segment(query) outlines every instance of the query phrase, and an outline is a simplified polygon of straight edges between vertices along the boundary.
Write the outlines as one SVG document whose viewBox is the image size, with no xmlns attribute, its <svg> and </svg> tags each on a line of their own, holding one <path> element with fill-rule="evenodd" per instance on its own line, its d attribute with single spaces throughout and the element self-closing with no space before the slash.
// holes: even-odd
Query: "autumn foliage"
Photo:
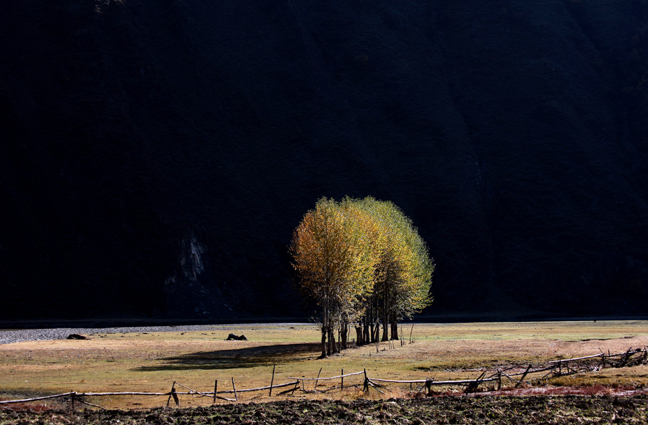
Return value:
<svg viewBox="0 0 648 425">
<path fill-rule="evenodd" d="M 308 211 L 294 232 L 290 248 L 293 266 L 299 275 L 301 287 L 306 295 L 314 299 L 320 308 L 322 339 L 322 357 L 346 347 L 351 325 L 355 328 L 358 344 L 390 339 L 398 339 L 398 322 L 420 311 L 431 303 L 430 289 L 434 264 L 428 253 L 427 247 L 410 220 L 393 203 L 367 198 L 361 200 L 346 198 L 339 202 L 322 197 L 317 203 L 315 209 Z"/>
</svg>

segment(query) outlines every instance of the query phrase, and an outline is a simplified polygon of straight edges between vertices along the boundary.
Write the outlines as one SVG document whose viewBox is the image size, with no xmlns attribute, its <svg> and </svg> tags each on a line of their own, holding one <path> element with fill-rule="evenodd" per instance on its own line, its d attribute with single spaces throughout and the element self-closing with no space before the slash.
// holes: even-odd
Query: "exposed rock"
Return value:
<svg viewBox="0 0 648 425">
<path fill-rule="evenodd" d="M 85 336 L 77 334 L 70 334 L 67 338 L 67 339 L 72 340 L 86 340 L 89 339 Z"/>
<path fill-rule="evenodd" d="M 247 338 L 243 335 L 238 336 L 234 334 L 230 333 L 226 340 L 236 340 L 247 341 Z"/>
</svg>

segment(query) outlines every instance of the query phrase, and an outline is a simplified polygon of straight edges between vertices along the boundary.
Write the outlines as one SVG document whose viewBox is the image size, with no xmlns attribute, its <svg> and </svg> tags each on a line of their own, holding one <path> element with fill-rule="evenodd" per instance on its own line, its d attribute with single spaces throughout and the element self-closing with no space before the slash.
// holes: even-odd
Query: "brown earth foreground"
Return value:
<svg viewBox="0 0 648 425">
<path fill-rule="evenodd" d="M 139 411 L 85 411 L 73 413 L 58 411 L 35 412 L 0 410 L 0 424 L 150 424 L 355 424 L 359 423 L 372 424 L 526 424 L 549 423 L 553 424 L 582 423 L 598 424 L 619 423 L 631 424 L 648 422 L 647 412 L 648 399 L 647 395 L 625 396 L 568 396 L 530 396 L 526 397 L 496 396 L 445 396 L 421 399 L 408 399 L 337 401 L 324 400 L 314 401 L 280 401 L 260 404 L 254 403 L 178 409 L 159 408 Z"/>
</svg>

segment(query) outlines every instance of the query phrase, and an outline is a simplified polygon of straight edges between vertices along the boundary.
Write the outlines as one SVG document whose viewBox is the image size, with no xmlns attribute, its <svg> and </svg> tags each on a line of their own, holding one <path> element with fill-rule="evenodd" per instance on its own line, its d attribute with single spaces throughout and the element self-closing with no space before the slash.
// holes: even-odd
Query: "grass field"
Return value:
<svg viewBox="0 0 648 425">
<path fill-rule="evenodd" d="M 213 391 L 214 381 L 219 380 L 219 389 L 231 389 L 233 377 L 238 389 L 270 385 L 273 364 L 277 366 L 274 384 L 289 382 L 291 377 L 316 377 L 321 367 L 321 377 L 338 375 L 343 368 L 346 373 L 366 370 L 370 377 L 392 379 L 433 379 L 437 380 L 474 379 L 485 369 L 514 365 L 542 364 L 551 360 L 596 354 L 601 351 L 616 353 L 648 345 L 648 321 L 576 321 L 566 322 L 415 324 L 413 330 L 413 343 L 401 345 L 397 340 L 392 348 L 389 343 L 353 348 L 326 359 L 319 359 L 319 331 L 315 325 L 284 326 L 272 325 L 216 326 L 205 332 L 121 334 L 93 334 L 86 340 L 67 340 L 28 342 L 0 345 L 0 397 L 13 398 L 19 396 L 68 392 L 141 391 L 168 392 L 173 381 L 197 390 Z M 593 385 L 642 387 L 648 384 L 648 366 L 636 366 L 557 378 L 551 381 L 553 385 Z M 360 390 L 350 385 L 362 383 L 362 377 L 345 380 L 345 390 L 314 393 L 296 392 L 292 395 L 273 396 L 271 400 L 304 398 L 313 399 L 332 398 L 348 400 L 364 397 Z M 167 398 L 123 397 L 117 396 L 94 401 L 104 406 L 126 408 L 163 406 Z M 181 396 L 181 406 L 211 404 L 207 398 Z M 268 392 L 241 394 L 241 401 L 269 401 Z M 385 396 L 372 392 L 371 397 L 403 396 L 410 388 L 394 386 Z M 229 332 L 246 335 L 249 341 L 224 341 Z M 410 325 L 404 325 L 402 333 L 409 339 Z M 306 390 L 313 390 L 313 381 L 306 383 Z M 339 381 L 329 381 L 328 386 L 339 385 Z"/>
</svg>

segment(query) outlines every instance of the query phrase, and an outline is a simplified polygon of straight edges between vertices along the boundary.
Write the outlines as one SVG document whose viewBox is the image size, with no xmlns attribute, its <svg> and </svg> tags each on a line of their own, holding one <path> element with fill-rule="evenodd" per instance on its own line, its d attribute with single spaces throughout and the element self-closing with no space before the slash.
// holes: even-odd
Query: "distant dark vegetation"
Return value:
<svg viewBox="0 0 648 425">
<path fill-rule="evenodd" d="M 451 1 L 266 0 L 201 2 L 194 0 L 141 1 L 26 0 L 0 3 L 0 276 L 2 290 L 1 320 L 122 317 L 199 318 L 218 320 L 308 315 L 295 289 L 287 251 L 291 233 L 303 214 L 319 197 L 367 196 L 393 201 L 413 220 L 436 262 L 432 315 L 576 315 L 645 313 L 648 291 L 648 0 Z"/>
</svg>

